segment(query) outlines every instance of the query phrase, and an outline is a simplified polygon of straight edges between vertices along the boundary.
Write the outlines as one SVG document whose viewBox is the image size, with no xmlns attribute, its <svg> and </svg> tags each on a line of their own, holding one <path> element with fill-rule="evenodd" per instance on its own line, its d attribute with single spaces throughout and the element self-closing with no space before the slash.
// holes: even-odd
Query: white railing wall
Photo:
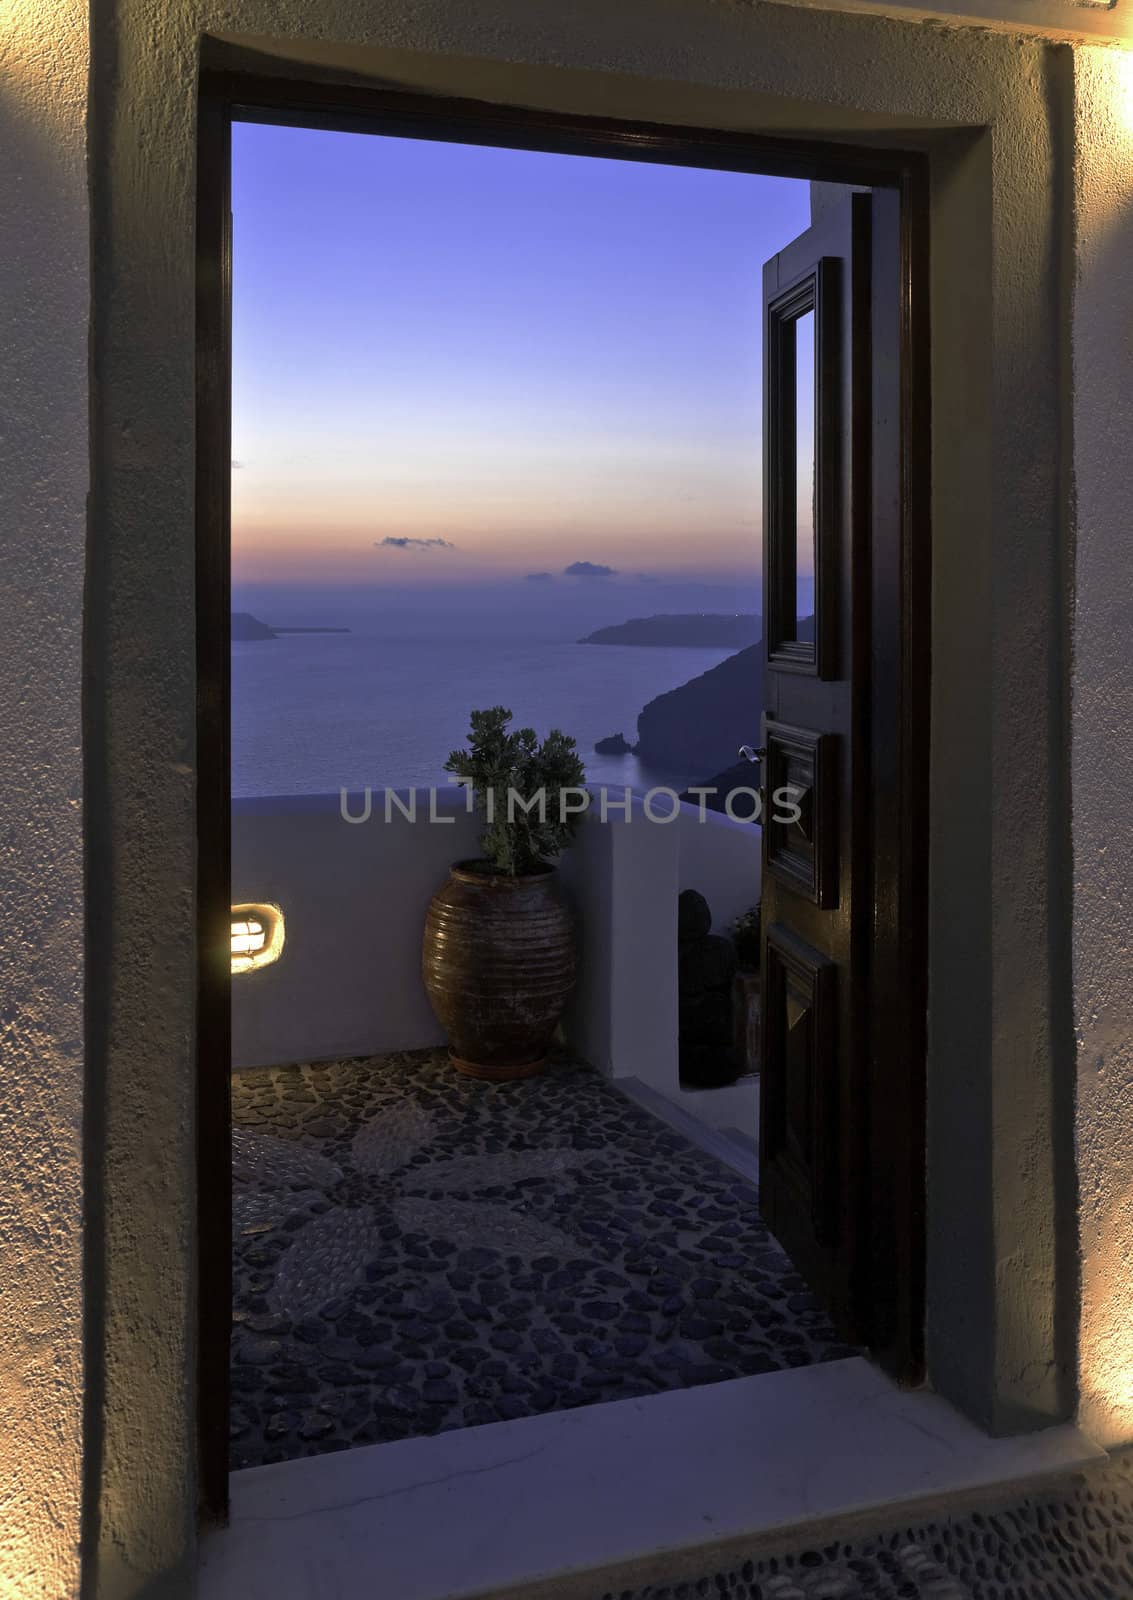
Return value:
<svg viewBox="0 0 1133 1600">
<path fill-rule="evenodd" d="M 413 791 L 399 790 L 386 818 L 385 790 L 374 790 L 368 820 L 348 824 L 337 795 L 256 798 L 234 801 L 232 821 L 233 901 L 278 903 L 285 915 L 285 951 L 276 964 L 234 976 L 232 988 L 233 1064 L 236 1068 L 386 1052 L 443 1043 L 419 974 L 421 936 L 427 904 L 453 861 L 477 855 L 478 819 L 467 812 L 463 790 L 436 790 L 431 821 L 429 790 L 418 790 L 416 820 L 405 817 Z M 759 829 L 684 804 L 672 822 L 650 822 L 636 802 L 630 814 L 588 815 L 560 868 L 579 931 L 580 972 L 563 1024 L 570 1046 L 609 1075 L 636 1077 L 670 1096 L 678 1091 L 676 895 L 689 886 L 707 895 L 719 932 L 759 897 Z M 363 795 L 349 796 L 351 814 L 363 815 Z"/>
</svg>

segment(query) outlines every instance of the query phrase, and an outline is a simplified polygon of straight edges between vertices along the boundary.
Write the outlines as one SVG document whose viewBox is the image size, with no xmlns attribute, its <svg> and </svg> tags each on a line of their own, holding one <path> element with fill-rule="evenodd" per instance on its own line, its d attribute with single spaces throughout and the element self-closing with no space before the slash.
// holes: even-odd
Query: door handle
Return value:
<svg viewBox="0 0 1133 1600">
<path fill-rule="evenodd" d="M 754 748 L 749 745 L 742 745 L 737 752 L 740 759 L 756 765 L 760 770 L 758 779 L 752 778 L 756 785 L 756 792 L 758 796 L 758 803 L 754 820 L 758 820 L 762 827 L 765 808 L 765 792 L 762 781 L 762 762 L 766 756 L 766 748 L 762 746 Z"/>
</svg>

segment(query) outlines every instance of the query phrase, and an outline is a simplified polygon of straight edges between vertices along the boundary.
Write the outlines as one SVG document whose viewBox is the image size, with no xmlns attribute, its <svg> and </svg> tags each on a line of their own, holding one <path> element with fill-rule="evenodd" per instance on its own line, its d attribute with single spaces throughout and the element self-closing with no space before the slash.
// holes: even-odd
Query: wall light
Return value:
<svg viewBox="0 0 1133 1600">
<path fill-rule="evenodd" d="M 231 912 L 231 973 L 236 974 L 266 966 L 278 960 L 283 950 L 285 935 L 284 917 L 280 906 L 269 903 L 232 905 Z"/>
</svg>

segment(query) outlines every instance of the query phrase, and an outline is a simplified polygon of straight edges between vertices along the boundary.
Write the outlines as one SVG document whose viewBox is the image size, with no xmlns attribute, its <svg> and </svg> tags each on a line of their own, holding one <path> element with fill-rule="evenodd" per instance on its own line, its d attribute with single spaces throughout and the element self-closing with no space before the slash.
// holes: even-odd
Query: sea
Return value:
<svg viewBox="0 0 1133 1600">
<path fill-rule="evenodd" d="M 664 785 L 680 789 L 705 777 L 704 772 L 647 768 L 634 756 L 598 756 L 594 742 L 620 731 L 634 744 L 638 713 L 649 700 L 694 678 L 734 653 L 728 649 L 591 645 L 521 627 L 521 619 L 455 620 L 438 630 L 404 626 L 387 617 L 352 624 L 350 632 L 286 634 L 264 641 L 232 642 L 232 792 L 235 797 L 336 793 L 341 789 L 423 786 L 452 782 L 443 769 L 450 752 L 465 745 L 471 711 L 502 704 L 514 712 L 513 727 L 533 726 L 542 736 L 555 727 L 576 738 L 588 782 L 638 790 Z"/>
</svg>

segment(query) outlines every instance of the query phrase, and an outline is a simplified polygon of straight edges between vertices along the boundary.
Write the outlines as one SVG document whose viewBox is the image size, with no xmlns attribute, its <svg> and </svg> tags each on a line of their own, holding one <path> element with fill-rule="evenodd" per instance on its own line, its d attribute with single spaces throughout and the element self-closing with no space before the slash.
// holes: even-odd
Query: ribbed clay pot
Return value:
<svg viewBox="0 0 1133 1600">
<path fill-rule="evenodd" d="M 544 1068 L 547 1052 L 574 981 L 576 964 L 573 926 L 553 866 L 526 876 L 509 877 L 493 873 L 486 863 L 467 861 L 454 864 L 444 885 L 432 898 L 426 917 L 422 956 L 423 979 L 435 1014 L 448 1035 L 453 1064 L 461 1071 L 483 1079 L 506 1080 L 534 1075 Z"/>
</svg>

